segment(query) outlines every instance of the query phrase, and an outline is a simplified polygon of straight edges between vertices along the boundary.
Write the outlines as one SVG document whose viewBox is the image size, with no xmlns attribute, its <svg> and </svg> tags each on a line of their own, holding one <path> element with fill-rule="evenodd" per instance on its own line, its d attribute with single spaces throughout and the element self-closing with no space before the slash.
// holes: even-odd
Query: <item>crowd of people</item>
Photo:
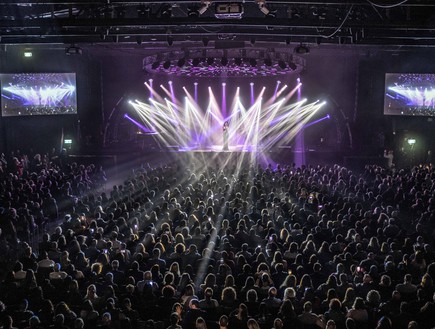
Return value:
<svg viewBox="0 0 435 329">
<path fill-rule="evenodd" d="M 0 320 L 3 328 L 227 328 L 232 329 L 343 328 L 414 328 L 429 329 L 435 326 L 434 301 L 435 254 L 433 248 L 435 217 L 435 172 L 430 164 L 404 169 L 367 165 L 360 174 L 340 166 L 251 165 L 222 167 L 185 165 L 176 162 L 155 167 L 144 166 L 136 170 L 124 182 L 98 194 L 93 188 L 97 180 L 101 179 L 101 168 L 76 164 L 42 163 L 39 156 L 25 170 L 2 160 L 0 191 L 1 196 L 0 243 L 3 277 L 0 287 Z M 57 223 L 54 230 L 46 231 L 35 247 L 27 242 L 32 231 L 46 222 Z"/>
<path fill-rule="evenodd" d="M 64 106 L 37 105 L 32 106 L 26 105 L 28 106 L 24 106 L 12 107 L 7 109 L 3 109 L 2 116 L 17 116 L 38 115 L 47 115 L 70 114 L 77 114 L 77 107 L 72 105 Z"/>
</svg>

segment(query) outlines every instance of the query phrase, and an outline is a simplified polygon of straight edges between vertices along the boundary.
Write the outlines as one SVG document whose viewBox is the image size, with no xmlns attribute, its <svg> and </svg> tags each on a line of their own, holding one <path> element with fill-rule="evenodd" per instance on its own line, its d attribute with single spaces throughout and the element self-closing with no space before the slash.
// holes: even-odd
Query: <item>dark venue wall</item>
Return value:
<svg viewBox="0 0 435 329">
<path fill-rule="evenodd" d="M 55 147 L 57 153 L 61 145 L 62 131 L 64 138 L 73 139 L 72 152 L 80 152 L 80 148 L 90 144 L 97 144 L 100 138 L 102 121 L 101 100 L 101 73 L 99 61 L 93 57 L 85 55 L 79 56 L 75 55 L 67 56 L 63 49 L 33 49 L 31 58 L 24 58 L 22 48 L 10 48 L 6 47 L 1 51 L 0 62 L 0 73 L 76 73 L 77 102 L 78 114 L 6 117 L 1 117 L 1 150 L 7 152 L 18 149 L 28 152 L 32 149 L 36 151 L 49 152 Z"/>
<path fill-rule="evenodd" d="M 384 105 L 385 73 L 435 73 L 435 64 L 433 60 L 433 51 L 427 50 L 417 50 L 409 52 L 395 51 L 379 52 L 368 52 L 366 56 L 362 58 L 359 64 L 359 89 L 357 102 L 358 108 L 354 122 L 354 128 L 356 145 L 355 151 L 365 156 L 381 156 L 384 149 L 392 149 L 399 166 L 417 162 L 423 162 L 427 160 L 428 152 L 435 149 L 435 134 L 433 117 L 415 116 L 398 116 L 384 115 L 383 111 Z M 411 147 L 406 141 L 410 138 L 416 138 L 416 144 Z"/>
</svg>

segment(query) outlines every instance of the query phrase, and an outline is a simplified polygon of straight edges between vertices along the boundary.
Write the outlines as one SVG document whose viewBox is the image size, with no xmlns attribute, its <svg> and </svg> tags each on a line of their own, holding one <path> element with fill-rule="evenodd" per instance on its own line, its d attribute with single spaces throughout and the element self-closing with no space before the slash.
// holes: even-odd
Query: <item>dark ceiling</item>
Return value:
<svg viewBox="0 0 435 329">
<path fill-rule="evenodd" d="M 344 44 L 400 46 L 435 46 L 435 1 L 431 0 L 370 0 L 348 1 L 332 0 L 327 2 L 313 1 L 265 1 L 257 0 L 231 1 L 140 1 L 42 0 L 25 1 L 13 0 L 1 0 L 0 5 L 0 43 L 7 45 L 27 44 L 51 44 L 80 45 L 100 43 L 137 44 L 155 46 L 182 46 L 194 42 L 200 42 L 205 46 L 211 41 L 236 47 L 246 43 L 266 42 L 288 44 Z"/>
</svg>

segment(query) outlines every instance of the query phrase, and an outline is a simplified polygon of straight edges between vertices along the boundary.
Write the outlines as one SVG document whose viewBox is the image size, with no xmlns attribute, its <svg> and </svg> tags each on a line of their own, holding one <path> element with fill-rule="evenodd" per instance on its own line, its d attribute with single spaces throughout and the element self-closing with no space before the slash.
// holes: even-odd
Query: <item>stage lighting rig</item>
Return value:
<svg viewBox="0 0 435 329">
<path fill-rule="evenodd" d="M 203 1 L 205 0 L 201 1 L 201 5 L 198 7 L 190 9 L 188 9 L 188 16 L 198 17 L 204 14 L 212 4 L 212 1 Z"/>
<path fill-rule="evenodd" d="M 294 52 L 297 54 L 307 54 L 311 51 L 310 50 L 307 46 L 300 44 L 300 45 L 294 48 Z"/>
<path fill-rule="evenodd" d="M 215 6 L 215 17 L 219 19 L 241 19 L 243 15 L 244 11 L 244 7 L 243 7 L 242 3 L 217 3 Z"/>
<path fill-rule="evenodd" d="M 259 7 L 260 11 L 264 14 L 269 17 L 275 17 L 277 13 L 270 11 L 266 5 L 266 1 L 264 0 L 255 0 L 255 2 Z"/>
</svg>

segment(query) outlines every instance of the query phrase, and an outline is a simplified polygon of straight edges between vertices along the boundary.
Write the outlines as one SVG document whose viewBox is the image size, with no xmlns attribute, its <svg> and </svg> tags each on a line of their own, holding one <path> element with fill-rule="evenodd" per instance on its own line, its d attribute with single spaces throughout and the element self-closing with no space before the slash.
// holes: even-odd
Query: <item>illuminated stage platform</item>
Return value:
<svg viewBox="0 0 435 329">
<path fill-rule="evenodd" d="M 229 146 L 229 151 L 224 151 L 222 145 L 214 145 L 209 147 L 196 147 L 192 148 L 170 147 L 161 150 L 157 153 L 153 152 L 154 157 L 162 156 L 164 158 L 168 158 L 175 162 L 184 164 L 199 163 L 210 166 L 243 164 L 245 166 L 256 164 L 266 165 L 270 164 L 275 165 L 277 164 L 290 165 L 294 163 L 298 166 L 304 164 L 306 165 L 343 164 L 343 153 L 335 151 L 319 151 L 311 149 L 303 152 L 297 150 L 293 150 L 291 146 L 283 146 L 267 149 L 250 146 L 241 145 L 237 146 Z M 149 153 L 145 152 L 144 156 L 148 157 Z"/>
</svg>

